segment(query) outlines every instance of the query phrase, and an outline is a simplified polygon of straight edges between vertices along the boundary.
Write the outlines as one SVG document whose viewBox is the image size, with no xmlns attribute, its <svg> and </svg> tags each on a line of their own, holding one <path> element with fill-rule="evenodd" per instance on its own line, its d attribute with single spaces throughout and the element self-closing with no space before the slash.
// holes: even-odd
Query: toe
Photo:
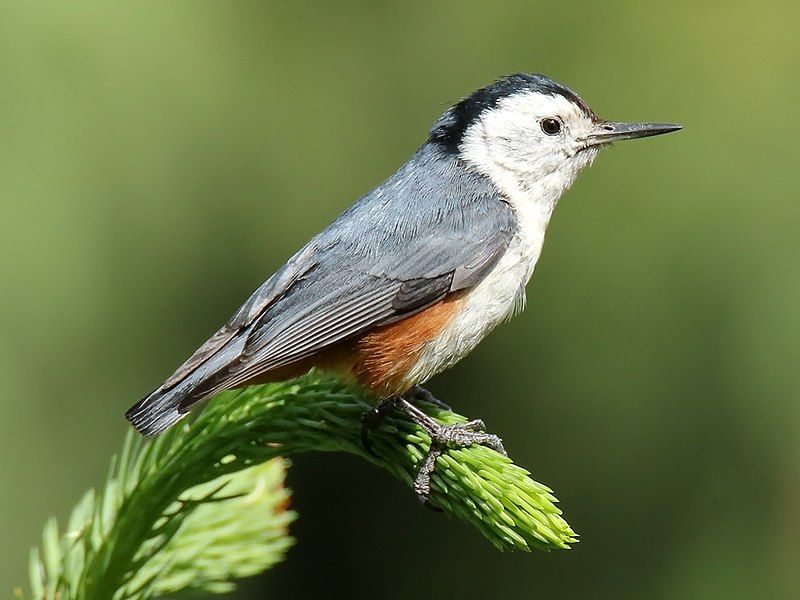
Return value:
<svg viewBox="0 0 800 600">
<path fill-rule="evenodd" d="M 463 424 L 463 428 L 473 431 L 485 431 L 486 427 L 484 422 L 480 419 L 474 419 Z"/>
</svg>

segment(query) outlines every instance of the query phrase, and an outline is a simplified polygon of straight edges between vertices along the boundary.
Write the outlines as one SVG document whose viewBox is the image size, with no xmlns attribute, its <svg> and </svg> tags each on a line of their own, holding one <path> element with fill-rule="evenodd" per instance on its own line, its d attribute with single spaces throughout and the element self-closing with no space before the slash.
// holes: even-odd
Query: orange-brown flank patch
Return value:
<svg viewBox="0 0 800 600">
<path fill-rule="evenodd" d="M 388 397 L 405 392 L 418 382 L 407 381 L 405 377 L 417 361 L 425 345 L 439 334 L 450 322 L 457 313 L 463 302 L 463 293 L 454 293 L 424 310 L 400 321 L 373 329 L 354 341 L 355 361 L 352 372 L 357 380 L 381 397 Z"/>
</svg>

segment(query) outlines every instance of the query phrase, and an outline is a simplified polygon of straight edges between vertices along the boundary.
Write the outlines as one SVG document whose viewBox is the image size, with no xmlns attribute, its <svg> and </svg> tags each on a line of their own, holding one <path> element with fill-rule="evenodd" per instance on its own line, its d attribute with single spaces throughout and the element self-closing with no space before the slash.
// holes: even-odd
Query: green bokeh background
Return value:
<svg viewBox="0 0 800 600">
<path fill-rule="evenodd" d="M 427 592 L 430 597 L 681 598 L 797 598 L 800 594 L 800 291 L 799 186 L 800 11 L 796 2 L 698 2 L 230 2 L 6 2 L 0 9 L 0 457 L 0 590 L 26 581 L 26 556 L 49 513 L 64 518 L 83 490 L 99 481 L 126 428 L 122 411 L 156 385 L 293 252 L 355 199 L 394 171 L 423 140 L 427 127 L 449 103 L 501 74 L 522 70 L 545 73 L 575 88 L 601 115 L 614 119 L 680 121 L 686 130 L 667 137 L 621 144 L 600 156 L 558 206 L 523 315 L 497 330 L 465 362 L 432 382 L 431 390 L 467 415 L 483 417 L 521 463 L 556 490 L 568 519 L 582 537 L 572 552 L 500 555 L 472 530 L 421 508 L 407 488 L 383 472 L 344 456 L 298 457 L 289 477 L 301 518 L 292 530 L 299 542 L 283 565 L 242 585 L 238 598 L 372 597 L 407 598 Z"/>
</svg>

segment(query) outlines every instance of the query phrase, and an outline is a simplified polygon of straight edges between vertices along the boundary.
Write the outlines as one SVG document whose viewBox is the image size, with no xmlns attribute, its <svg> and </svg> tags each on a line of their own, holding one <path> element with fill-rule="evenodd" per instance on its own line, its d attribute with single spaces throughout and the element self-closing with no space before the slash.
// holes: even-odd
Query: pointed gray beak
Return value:
<svg viewBox="0 0 800 600">
<path fill-rule="evenodd" d="M 630 123 L 601 121 L 596 124 L 594 130 L 587 138 L 587 147 L 595 146 L 622 140 L 633 139 L 664 134 L 682 129 L 681 125 L 675 124 L 653 123 Z"/>
</svg>

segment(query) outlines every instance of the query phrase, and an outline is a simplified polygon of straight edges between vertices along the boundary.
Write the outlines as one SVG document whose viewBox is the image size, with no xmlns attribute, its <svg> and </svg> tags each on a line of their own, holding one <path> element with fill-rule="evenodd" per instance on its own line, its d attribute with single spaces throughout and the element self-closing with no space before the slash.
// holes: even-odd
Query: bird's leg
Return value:
<svg viewBox="0 0 800 600">
<path fill-rule="evenodd" d="M 393 401 L 393 406 L 405 413 L 411 420 L 426 430 L 431 438 L 431 446 L 429 452 L 418 473 L 414 483 L 414 490 L 421 502 L 426 503 L 430 493 L 431 476 L 435 469 L 436 460 L 447 446 L 466 447 L 475 444 L 485 445 L 506 456 L 501 438 L 493 434 L 486 433 L 484 423 L 478 419 L 461 424 L 443 425 L 434 420 L 402 396 Z"/>
<path fill-rule="evenodd" d="M 451 407 L 437 398 L 429 391 L 421 386 L 417 385 L 408 393 L 414 401 L 419 400 L 433 405 L 445 411 L 452 412 Z"/>
</svg>

